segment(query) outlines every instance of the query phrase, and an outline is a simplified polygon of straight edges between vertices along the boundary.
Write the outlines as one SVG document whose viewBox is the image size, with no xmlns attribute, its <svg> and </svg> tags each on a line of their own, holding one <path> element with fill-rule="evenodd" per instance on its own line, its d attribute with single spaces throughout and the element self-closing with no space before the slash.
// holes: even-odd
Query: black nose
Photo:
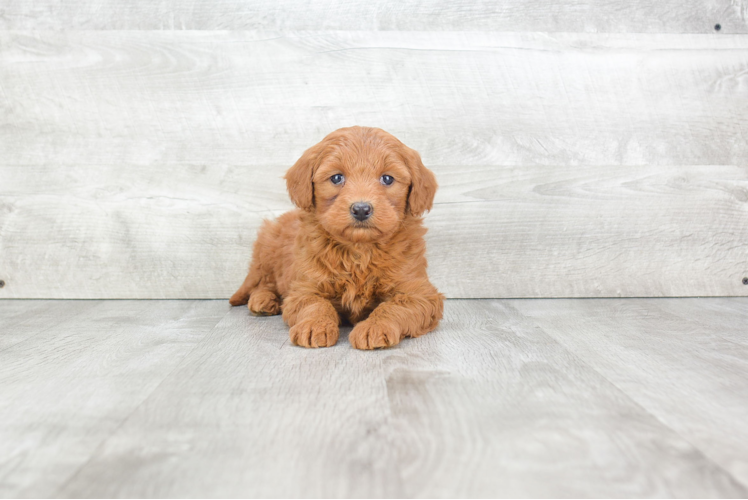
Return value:
<svg viewBox="0 0 748 500">
<path fill-rule="evenodd" d="M 354 218 L 360 221 L 363 221 L 369 218 L 373 212 L 373 208 L 371 204 L 362 202 L 358 202 L 351 205 L 350 210 Z"/>
</svg>

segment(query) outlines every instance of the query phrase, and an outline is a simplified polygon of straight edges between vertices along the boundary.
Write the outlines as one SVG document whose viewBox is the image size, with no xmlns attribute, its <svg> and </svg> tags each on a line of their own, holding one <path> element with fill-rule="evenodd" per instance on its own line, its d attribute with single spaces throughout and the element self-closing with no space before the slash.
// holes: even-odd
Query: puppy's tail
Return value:
<svg viewBox="0 0 748 500">
<path fill-rule="evenodd" d="M 259 283 L 259 278 L 255 275 L 259 273 L 253 273 L 251 268 L 250 271 L 240 287 L 232 296 L 229 301 L 232 306 L 247 305 L 251 292 L 256 288 Z"/>
</svg>

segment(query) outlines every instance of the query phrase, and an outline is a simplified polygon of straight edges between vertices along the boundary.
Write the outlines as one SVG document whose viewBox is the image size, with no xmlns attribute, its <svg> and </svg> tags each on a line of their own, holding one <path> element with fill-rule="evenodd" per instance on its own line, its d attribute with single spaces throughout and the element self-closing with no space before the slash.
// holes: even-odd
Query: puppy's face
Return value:
<svg viewBox="0 0 748 500">
<path fill-rule="evenodd" d="M 316 213 L 318 221 L 329 233 L 342 240 L 359 243 L 377 241 L 394 233 L 407 216 L 419 216 L 431 207 L 437 186 L 433 173 L 424 167 L 417 153 L 403 144 L 393 136 L 380 129 L 359 127 L 350 127 L 333 132 L 317 145 L 309 149 L 289 171 L 286 176 L 290 197 L 299 207 Z"/>
<path fill-rule="evenodd" d="M 314 197 L 314 207 L 321 225 L 330 233 L 342 239 L 354 242 L 371 241 L 393 233 L 405 217 L 408 193 L 412 180 L 409 170 L 395 152 L 381 144 L 374 145 L 356 141 L 352 144 L 340 145 L 328 154 L 313 175 Z"/>
</svg>

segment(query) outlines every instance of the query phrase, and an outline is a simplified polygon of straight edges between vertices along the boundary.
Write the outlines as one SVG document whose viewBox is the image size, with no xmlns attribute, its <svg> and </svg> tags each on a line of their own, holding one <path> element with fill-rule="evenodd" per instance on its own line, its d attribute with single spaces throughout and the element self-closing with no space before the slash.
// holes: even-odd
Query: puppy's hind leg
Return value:
<svg viewBox="0 0 748 500">
<path fill-rule="evenodd" d="M 255 269 L 255 266 L 252 266 L 248 274 L 240 288 L 233 294 L 229 301 L 232 306 L 246 305 L 252 292 L 257 286 L 259 283 L 259 269 Z"/>
<path fill-rule="evenodd" d="M 277 248 L 279 240 L 277 234 L 277 224 L 266 222 L 258 232 L 258 237 L 255 243 L 251 263 L 248 274 L 240 288 L 232 296 L 229 301 L 232 306 L 248 304 L 249 311 L 257 315 L 275 315 L 280 313 L 280 299 L 275 281 L 275 270 L 274 265 L 277 260 Z"/>
<path fill-rule="evenodd" d="M 251 313 L 262 316 L 271 315 L 276 315 L 280 313 L 280 299 L 278 295 L 271 287 L 264 283 L 261 283 L 258 277 L 259 269 L 255 269 L 253 266 L 243 284 L 234 294 L 229 301 L 232 306 L 244 305 L 247 304 Z"/>
<path fill-rule="evenodd" d="M 248 303 L 248 308 L 252 314 L 260 316 L 268 316 L 280 314 L 281 308 L 279 295 L 276 292 L 268 288 L 262 286 L 255 289 L 251 294 Z"/>
<path fill-rule="evenodd" d="M 251 313 L 262 316 L 271 315 L 276 315 L 280 313 L 280 298 L 273 288 L 266 283 L 262 282 L 259 266 L 253 265 L 246 279 L 237 292 L 235 292 L 229 301 L 232 306 L 244 305 L 247 304 Z"/>
</svg>

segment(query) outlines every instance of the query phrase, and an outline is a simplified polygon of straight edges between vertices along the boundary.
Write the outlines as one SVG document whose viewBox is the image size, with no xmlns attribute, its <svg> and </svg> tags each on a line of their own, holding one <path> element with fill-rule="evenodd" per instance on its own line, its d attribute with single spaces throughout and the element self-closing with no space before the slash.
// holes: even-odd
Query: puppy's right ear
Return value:
<svg viewBox="0 0 748 500">
<path fill-rule="evenodd" d="M 305 151 L 292 167 L 287 172 L 284 177 L 286 181 L 288 193 L 293 203 L 298 207 L 304 210 L 311 211 L 314 206 L 314 200 L 313 177 L 315 172 L 321 163 L 325 153 L 326 145 L 323 141 Z"/>
</svg>

